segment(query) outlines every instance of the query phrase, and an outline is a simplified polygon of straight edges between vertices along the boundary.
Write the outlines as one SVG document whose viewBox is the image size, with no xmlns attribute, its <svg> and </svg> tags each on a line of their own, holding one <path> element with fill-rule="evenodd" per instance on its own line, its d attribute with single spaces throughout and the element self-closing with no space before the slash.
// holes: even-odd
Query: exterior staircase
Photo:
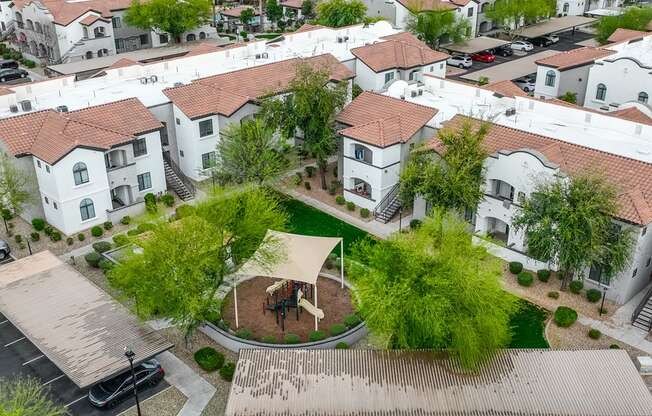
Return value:
<svg viewBox="0 0 652 416">
<path fill-rule="evenodd" d="M 643 298 L 641 302 L 634 312 L 632 316 L 632 325 L 649 333 L 652 329 L 652 287 L 646 294 Z"/>
<path fill-rule="evenodd" d="M 375 219 L 384 224 L 389 222 L 396 214 L 400 210 L 401 206 L 401 202 L 399 198 L 399 182 L 390 189 L 390 190 L 380 202 L 374 210 L 374 215 Z"/>
<path fill-rule="evenodd" d="M 173 189 L 182 201 L 187 201 L 194 198 L 196 190 L 190 179 L 185 176 L 177 165 L 168 157 L 164 155 L 164 169 L 167 187 Z"/>
</svg>

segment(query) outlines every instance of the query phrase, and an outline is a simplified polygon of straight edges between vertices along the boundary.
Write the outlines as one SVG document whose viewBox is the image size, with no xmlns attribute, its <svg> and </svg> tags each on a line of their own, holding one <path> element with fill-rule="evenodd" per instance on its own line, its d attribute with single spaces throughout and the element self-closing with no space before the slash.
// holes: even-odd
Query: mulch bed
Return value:
<svg viewBox="0 0 652 416">
<path fill-rule="evenodd" d="M 240 328 L 245 328 L 251 330 L 255 339 L 270 335 L 275 337 L 280 343 L 286 334 L 290 333 L 298 335 L 303 342 L 308 341 L 308 336 L 314 329 L 314 317 L 304 310 L 300 313 L 298 322 L 296 318 L 296 309 L 292 308 L 288 310 L 285 322 L 285 331 L 281 331 L 281 326 L 276 324 L 275 314 L 268 310 L 263 315 L 263 305 L 266 301 L 266 294 L 265 289 L 277 280 L 265 277 L 255 277 L 238 285 L 238 307 Z M 317 282 L 318 294 L 318 307 L 324 311 L 325 318 L 319 322 L 319 329 L 329 335 L 329 330 L 332 325 L 338 323 L 343 323 L 344 317 L 354 312 L 349 291 L 347 288 L 342 289 L 339 282 L 326 278 L 320 277 Z M 235 328 L 235 319 L 233 303 L 233 292 L 230 292 L 224 300 L 222 318 L 229 324 L 230 328 Z"/>
</svg>

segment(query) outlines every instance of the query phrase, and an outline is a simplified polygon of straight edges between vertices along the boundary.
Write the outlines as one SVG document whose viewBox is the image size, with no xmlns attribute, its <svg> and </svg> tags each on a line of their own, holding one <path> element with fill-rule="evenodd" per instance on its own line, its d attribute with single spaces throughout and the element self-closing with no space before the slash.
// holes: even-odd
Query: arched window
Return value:
<svg viewBox="0 0 652 416">
<path fill-rule="evenodd" d="M 81 219 L 84 221 L 95 217 L 95 213 L 93 201 L 90 199 L 86 198 L 81 201 L 80 206 Z"/>
<path fill-rule="evenodd" d="M 199 35 L 199 39 L 206 39 L 206 33 L 204 32 L 200 32 Z"/>
<path fill-rule="evenodd" d="M 645 104 L 649 103 L 648 102 L 649 97 L 648 93 L 644 92 L 640 92 L 638 95 L 638 102 Z"/>
<path fill-rule="evenodd" d="M 195 34 L 191 34 L 193 33 L 189 34 L 188 34 L 186 38 L 186 41 L 190 42 L 191 41 L 195 41 L 196 39 L 196 38 Z"/>
<path fill-rule="evenodd" d="M 89 177 L 87 167 L 83 162 L 77 162 L 73 167 L 73 173 L 75 185 L 83 184 L 89 182 Z"/>
<path fill-rule="evenodd" d="M 563 13 L 568 13 L 569 11 L 569 3 L 564 3 L 563 8 Z"/>
<path fill-rule="evenodd" d="M 607 88 L 606 87 L 604 84 L 600 83 L 601 84 L 598 84 L 596 92 L 596 99 L 599 100 L 604 101 L 606 97 Z"/>
<path fill-rule="evenodd" d="M 86 59 L 92 59 L 93 57 L 93 52 L 91 51 L 87 51 L 85 55 Z"/>
<path fill-rule="evenodd" d="M 546 72 L 545 85 L 547 86 L 554 87 L 555 85 L 556 75 L 555 71 L 551 70 L 550 70 Z"/>
</svg>

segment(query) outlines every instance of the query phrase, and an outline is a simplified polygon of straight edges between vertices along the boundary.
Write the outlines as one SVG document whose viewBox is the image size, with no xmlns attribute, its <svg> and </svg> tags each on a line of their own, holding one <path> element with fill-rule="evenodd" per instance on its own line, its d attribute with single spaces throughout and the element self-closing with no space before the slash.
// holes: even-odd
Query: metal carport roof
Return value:
<svg viewBox="0 0 652 416">
<path fill-rule="evenodd" d="M 569 30 L 588 25 L 593 23 L 598 19 L 582 16 L 563 16 L 565 17 L 554 18 L 525 27 L 518 32 L 518 36 L 531 39 L 546 35 Z"/>
<path fill-rule="evenodd" d="M 487 67 L 483 69 L 462 75 L 461 78 L 473 81 L 478 81 L 482 77 L 487 77 L 492 83 L 507 80 L 513 80 L 537 72 L 537 66 L 536 61 L 559 53 L 559 51 L 547 49 L 540 52 L 533 54 L 497 65 Z"/>
<path fill-rule="evenodd" d="M 509 42 L 494 38 L 484 36 L 480 36 L 466 41 L 448 45 L 443 45 L 442 48 L 454 52 L 470 54 L 494 48 L 503 45 L 511 43 Z"/>
<path fill-rule="evenodd" d="M 127 309 L 69 265 L 64 263 L 48 250 L 16 261 L 0 268 L 0 311 L 15 326 L 46 356 L 80 388 L 84 388 L 110 377 L 129 368 L 129 364 L 124 355 L 124 346 L 130 346 L 135 353 L 135 361 L 139 362 L 174 347 L 152 329 L 141 324 Z"/>
</svg>

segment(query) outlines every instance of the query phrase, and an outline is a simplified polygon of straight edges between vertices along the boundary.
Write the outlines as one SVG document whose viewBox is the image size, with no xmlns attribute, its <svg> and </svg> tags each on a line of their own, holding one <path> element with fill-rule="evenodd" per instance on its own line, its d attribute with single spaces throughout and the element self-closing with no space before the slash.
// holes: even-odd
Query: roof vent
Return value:
<svg viewBox="0 0 652 416">
<path fill-rule="evenodd" d="M 184 83 L 182 82 L 176 82 L 172 85 L 175 87 L 179 87 L 184 86 Z"/>
<path fill-rule="evenodd" d="M 20 102 L 20 104 L 22 111 L 30 111 L 32 110 L 32 106 L 30 101 L 28 100 L 24 100 Z"/>
<path fill-rule="evenodd" d="M 269 54 L 267 52 L 263 52 L 261 55 L 263 59 L 267 59 L 269 58 Z"/>
<path fill-rule="evenodd" d="M 56 107 L 56 111 L 60 112 L 65 113 L 69 111 L 67 106 L 65 105 L 61 105 Z"/>
<path fill-rule="evenodd" d="M 417 91 L 413 90 L 412 90 L 410 95 L 411 95 L 412 98 L 417 97 L 418 93 Z"/>
<path fill-rule="evenodd" d="M 147 84 L 149 81 L 147 77 L 144 77 L 140 78 L 141 85 L 142 84 Z"/>
<path fill-rule="evenodd" d="M 344 42 L 344 38 L 339 36 L 338 36 L 336 40 L 338 44 L 339 43 L 343 43 Z"/>
<path fill-rule="evenodd" d="M 514 108 L 509 108 L 505 111 L 505 115 L 508 117 L 512 116 L 516 114 L 516 109 Z"/>
<path fill-rule="evenodd" d="M 149 77 L 149 81 L 152 83 L 154 83 L 158 82 L 158 76 L 156 75 L 152 75 Z"/>
<path fill-rule="evenodd" d="M 9 108 L 11 113 L 16 113 L 20 110 L 18 110 L 18 106 L 16 105 L 10 105 L 10 107 Z"/>
<path fill-rule="evenodd" d="M 418 95 L 421 96 L 423 95 L 423 89 L 421 88 L 419 89 L 418 90 Z"/>
</svg>

